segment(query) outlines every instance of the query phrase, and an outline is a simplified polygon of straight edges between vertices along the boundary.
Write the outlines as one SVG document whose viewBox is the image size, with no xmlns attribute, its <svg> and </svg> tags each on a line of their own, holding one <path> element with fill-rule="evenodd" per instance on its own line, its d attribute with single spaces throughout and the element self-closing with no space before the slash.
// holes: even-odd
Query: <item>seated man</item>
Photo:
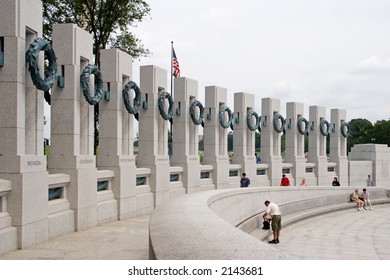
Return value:
<svg viewBox="0 0 390 280">
<path fill-rule="evenodd" d="M 351 201 L 356 203 L 357 204 L 357 208 L 359 212 L 360 211 L 364 210 L 363 206 L 364 204 L 363 200 L 359 199 L 358 190 L 357 188 L 355 191 L 351 193 L 350 197 Z"/>
<path fill-rule="evenodd" d="M 364 188 L 362 193 L 360 194 L 359 198 L 364 201 L 365 207 L 364 205 L 364 209 L 368 210 L 366 208 L 367 204 L 368 205 L 370 206 L 370 210 L 372 210 L 373 209 L 369 198 L 369 194 L 366 189 L 367 188 Z"/>
</svg>

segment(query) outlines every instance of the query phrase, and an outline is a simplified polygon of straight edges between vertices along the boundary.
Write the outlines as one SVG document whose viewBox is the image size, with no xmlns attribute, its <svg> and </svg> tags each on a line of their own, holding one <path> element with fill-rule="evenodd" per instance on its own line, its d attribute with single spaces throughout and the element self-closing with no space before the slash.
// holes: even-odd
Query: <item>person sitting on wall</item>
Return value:
<svg viewBox="0 0 390 280">
<path fill-rule="evenodd" d="M 256 160 L 256 164 L 258 164 L 262 161 L 261 160 L 260 156 L 256 153 L 255 152 Z"/>
<path fill-rule="evenodd" d="M 282 177 L 281 181 L 280 186 L 290 186 L 290 182 L 288 178 L 287 178 L 285 174 L 283 174 Z"/>
<path fill-rule="evenodd" d="M 364 206 L 364 202 L 360 199 L 359 200 L 358 189 L 357 189 L 351 193 L 350 197 L 351 201 L 356 203 L 357 207 L 357 210 L 359 211 L 366 210 L 362 207 Z"/>
<path fill-rule="evenodd" d="M 340 184 L 337 178 L 338 177 L 334 177 L 334 178 L 332 182 L 332 186 L 340 186 Z"/>
<path fill-rule="evenodd" d="M 240 186 L 241 188 L 246 187 L 248 187 L 250 184 L 250 180 L 246 175 L 246 173 L 242 173 L 242 177 L 240 181 Z"/>
<path fill-rule="evenodd" d="M 300 186 L 308 186 L 306 182 L 306 179 L 304 178 L 302 178 Z"/>
<path fill-rule="evenodd" d="M 370 210 L 372 210 L 373 209 L 369 198 L 369 194 L 367 190 L 365 189 L 367 188 L 363 188 L 363 192 L 359 195 L 359 198 L 364 201 L 364 206 L 362 207 L 366 210 L 367 210 L 366 206 L 368 205 L 370 206 Z"/>
</svg>

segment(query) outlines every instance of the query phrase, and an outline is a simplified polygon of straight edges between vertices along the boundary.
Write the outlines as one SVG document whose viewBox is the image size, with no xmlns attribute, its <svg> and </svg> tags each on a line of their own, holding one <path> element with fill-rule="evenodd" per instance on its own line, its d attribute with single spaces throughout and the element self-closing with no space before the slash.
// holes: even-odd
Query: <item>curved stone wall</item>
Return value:
<svg viewBox="0 0 390 280">
<path fill-rule="evenodd" d="M 244 222 L 257 217 L 265 209 L 264 200 L 273 201 L 280 205 L 284 210 L 292 213 L 317 207 L 316 201 L 322 200 L 321 205 L 326 212 L 326 207 L 341 203 L 345 207 L 354 207 L 348 201 L 349 195 L 355 187 L 314 187 L 306 188 L 292 187 L 286 188 L 271 187 L 267 188 L 253 188 L 229 190 L 220 190 L 210 191 L 188 195 L 172 200 L 156 208 L 150 219 L 150 245 L 151 259 L 253 259 L 293 259 L 293 257 L 283 254 L 272 247 L 237 228 Z M 389 189 L 376 188 L 370 192 L 373 199 L 382 199 L 389 203 Z M 254 229 L 246 228 L 247 232 Z"/>
</svg>

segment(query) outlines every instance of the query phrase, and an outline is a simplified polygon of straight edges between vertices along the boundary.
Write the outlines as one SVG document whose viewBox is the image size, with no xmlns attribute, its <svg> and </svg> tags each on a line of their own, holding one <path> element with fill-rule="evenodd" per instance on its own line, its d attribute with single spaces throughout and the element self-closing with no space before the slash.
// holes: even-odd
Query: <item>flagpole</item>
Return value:
<svg viewBox="0 0 390 280">
<path fill-rule="evenodd" d="M 173 99 L 173 41 L 171 41 L 171 93 Z"/>
<path fill-rule="evenodd" d="M 172 100 L 174 96 L 173 91 L 173 41 L 171 41 L 171 76 L 170 74 L 171 82 L 171 86 L 170 84 L 171 90 L 170 88 L 172 98 Z M 172 145 L 173 133 L 173 129 L 172 120 L 170 123 L 171 140 L 171 144 L 170 154 L 169 156 L 171 157 L 172 155 L 173 143 Z"/>
</svg>

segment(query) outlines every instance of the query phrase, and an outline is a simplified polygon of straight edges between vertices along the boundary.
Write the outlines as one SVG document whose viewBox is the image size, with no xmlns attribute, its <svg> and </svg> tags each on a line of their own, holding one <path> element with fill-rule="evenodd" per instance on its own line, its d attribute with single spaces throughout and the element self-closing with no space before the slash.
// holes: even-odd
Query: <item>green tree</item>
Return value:
<svg viewBox="0 0 390 280">
<path fill-rule="evenodd" d="M 307 132 L 304 136 L 304 152 L 307 153 L 308 151 L 308 144 L 309 140 L 308 142 L 309 136 L 308 138 L 308 134 Z"/>
<path fill-rule="evenodd" d="M 261 135 L 260 133 L 256 131 L 255 134 L 255 150 L 260 156 L 261 146 Z"/>
<path fill-rule="evenodd" d="M 137 23 L 142 21 L 150 12 L 150 6 L 143 0 L 42 0 L 43 4 L 43 28 L 44 36 L 50 40 L 52 36 L 52 28 L 54 24 L 63 23 L 73 23 L 84 29 L 92 34 L 94 43 L 93 50 L 95 57 L 95 64 L 100 66 L 100 50 L 109 47 L 114 47 L 119 48 L 131 55 L 134 59 L 150 55 L 150 51 L 144 48 L 140 40 L 135 37 L 129 30 L 130 27 L 135 27 Z"/>
<path fill-rule="evenodd" d="M 366 119 L 359 118 L 357 119 L 352 119 L 349 124 L 350 129 L 350 133 L 347 139 L 347 148 L 349 152 L 355 144 L 359 144 L 368 143 L 372 142 L 371 137 L 372 130 L 374 126 L 373 125 L 370 121 Z"/>
<path fill-rule="evenodd" d="M 328 133 L 326 137 L 326 155 L 329 155 L 330 153 L 330 133 Z"/>
<path fill-rule="evenodd" d="M 137 23 L 142 21 L 150 12 L 150 6 L 143 0 L 42 0 L 43 4 L 43 32 L 45 37 L 50 41 L 52 37 L 52 29 L 54 24 L 67 23 L 73 23 L 89 32 L 93 35 L 93 52 L 95 59 L 95 64 L 100 67 L 100 50 L 109 47 L 118 48 L 129 54 L 134 58 L 138 58 L 150 55 L 150 51 L 143 46 L 140 40 L 135 37 L 129 30 L 130 27 L 135 27 Z M 99 105 L 94 105 L 94 150 L 96 155 L 99 139 Z"/>
<path fill-rule="evenodd" d="M 368 142 L 379 144 L 385 144 L 390 145 L 390 120 L 382 120 L 376 122 L 373 127 L 370 131 L 369 135 L 366 137 L 370 139 L 370 141 Z"/>
<path fill-rule="evenodd" d="M 228 151 L 231 152 L 233 151 L 234 153 L 233 148 L 233 131 L 229 133 L 228 134 L 228 139 L 227 141 Z"/>
<path fill-rule="evenodd" d="M 285 154 L 286 146 L 286 138 L 285 133 L 282 133 L 281 138 L 281 154 L 283 155 Z"/>
<path fill-rule="evenodd" d="M 198 142 L 199 144 L 199 148 L 198 146 L 199 151 L 204 151 L 204 140 L 202 139 L 198 141 L 200 142 Z"/>
</svg>

